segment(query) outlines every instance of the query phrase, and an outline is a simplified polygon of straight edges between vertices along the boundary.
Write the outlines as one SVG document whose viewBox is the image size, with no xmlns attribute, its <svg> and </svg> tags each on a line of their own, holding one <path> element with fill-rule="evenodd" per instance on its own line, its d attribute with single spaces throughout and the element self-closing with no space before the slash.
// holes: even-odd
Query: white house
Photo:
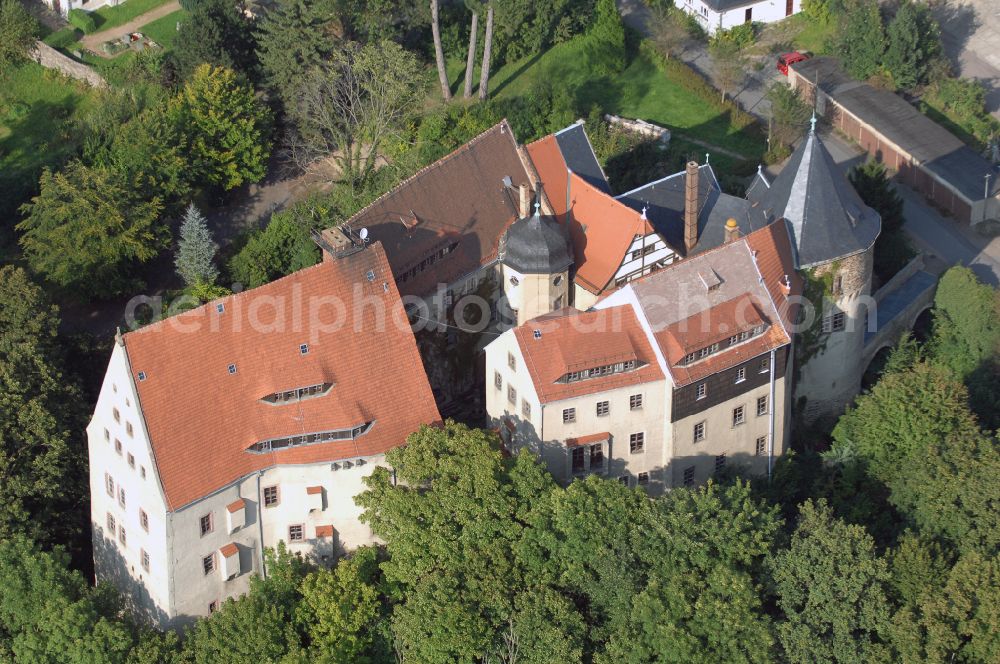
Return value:
<svg viewBox="0 0 1000 664">
<path fill-rule="evenodd" d="M 720 29 L 729 29 L 745 23 L 754 22 L 771 23 L 792 15 L 801 11 L 802 0 L 679 0 L 677 6 L 695 17 L 707 32 L 712 33 Z"/>
<path fill-rule="evenodd" d="M 246 593 L 251 574 L 267 574 L 262 551 L 281 542 L 321 563 L 374 539 L 352 498 L 363 489 L 362 481 L 410 432 L 440 419 L 384 253 L 377 244 L 306 269 L 262 287 L 225 298 L 117 337 L 88 433 L 93 538 L 97 579 L 115 584 L 138 612 L 160 627 L 176 627 L 215 610 L 223 600 Z"/>
</svg>

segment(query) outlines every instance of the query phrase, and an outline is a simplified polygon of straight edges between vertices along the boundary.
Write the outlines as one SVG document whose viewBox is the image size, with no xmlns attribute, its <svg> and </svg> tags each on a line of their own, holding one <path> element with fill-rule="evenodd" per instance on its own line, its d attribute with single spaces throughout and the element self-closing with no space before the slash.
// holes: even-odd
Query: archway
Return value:
<svg viewBox="0 0 1000 664">
<path fill-rule="evenodd" d="M 932 308 L 928 306 L 921 311 L 916 317 L 912 326 L 912 337 L 922 345 L 930 339 L 932 330 L 933 317 Z"/>
<path fill-rule="evenodd" d="M 863 391 L 869 389 L 877 383 L 884 371 L 887 362 L 894 348 L 888 344 L 881 347 L 874 355 L 865 370 L 862 376 L 861 386 Z"/>
</svg>

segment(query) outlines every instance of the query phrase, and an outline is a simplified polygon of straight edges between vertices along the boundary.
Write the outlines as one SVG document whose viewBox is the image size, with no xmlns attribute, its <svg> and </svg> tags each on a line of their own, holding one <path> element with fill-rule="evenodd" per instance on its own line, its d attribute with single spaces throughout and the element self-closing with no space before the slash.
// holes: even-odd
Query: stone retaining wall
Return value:
<svg viewBox="0 0 1000 664">
<path fill-rule="evenodd" d="M 88 65 L 78 62 L 38 40 L 34 55 L 34 60 L 44 67 L 57 70 L 68 76 L 78 80 L 84 81 L 95 87 L 106 87 L 107 83 L 100 74 Z"/>
</svg>

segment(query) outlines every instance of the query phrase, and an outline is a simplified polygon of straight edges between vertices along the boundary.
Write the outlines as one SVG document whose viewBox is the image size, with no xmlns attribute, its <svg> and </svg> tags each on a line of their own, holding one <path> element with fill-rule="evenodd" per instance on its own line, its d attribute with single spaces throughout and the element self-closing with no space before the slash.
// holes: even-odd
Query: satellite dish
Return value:
<svg viewBox="0 0 1000 664">
<path fill-rule="evenodd" d="M 366 228 L 362 228 L 359 232 L 359 236 L 360 238 L 363 242 L 367 241 L 368 235 L 368 229 Z"/>
</svg>

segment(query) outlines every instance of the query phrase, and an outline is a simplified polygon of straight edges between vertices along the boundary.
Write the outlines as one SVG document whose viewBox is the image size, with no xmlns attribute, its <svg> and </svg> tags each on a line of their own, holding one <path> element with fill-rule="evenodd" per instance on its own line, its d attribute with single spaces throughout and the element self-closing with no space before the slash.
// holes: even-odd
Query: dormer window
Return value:
<svg viewBox="0 0 1000 664">
<path fill-rule="evenodd" d="M 145 372 L 141 371 L 139 372 L 138 373 L 138 379 L 140 382 L 145 381 L 147 376 Z"/>
<path fill-rule="evenodd" d="M 308 353 L 309 352 L 309 348 L 308 344 L 300 344 L 299 348 L 300 354 L 304 355 Z"/>
<path fill-rule="evenodd" d="M 594 367 L 577 371 L 572 371 L 568 372 L 559 378 L 556 382 L 561 383 L 567 383 L 596 378 L 609 375 L 627 372 L 643 367 L 647 363 L 632 359 L 627 361 L 605 365 L 601 365 Z"/>
<path fill-rule="evenodd" d="M 269 439 L 257 442 L 248 447 L 245 451 L 253 453 L 266 453 L 293 447 L 349 440 L 355 440 L 369 432 L 376 421 L 370 421 L 350 428 Z M 345 461 L 344 468 L 348 467 Z"/>
<path fill-rule="evenodd" d="M 221 303 L 217 303 L 216 307 L 217 313 L 224 313 L 225 309 L 225 307 L 224 303 L 219 302 Z"/>
<path fill-rule="evenodd" d="M 710 345 L 689 353 L 678 363 L 681 365 L 687 365 L 699 361 L 719 352 L 721 343 L 717 342 Z M 729 337 L 726 348 L 729 348 L 761 335 L 767 327 L 764 325 L 758 325 L 751 329 L 742 331 Z"/>
<path fill-rule="evenodd" d="M 333 383 L 323 383 L 272 393 L 262 397 L 262 401 L 275 405 L 282 405 L 286 403 L 295 402 L 309 398 L 323 396 L 329 392 L 333 387 Z"/>
</svg>

